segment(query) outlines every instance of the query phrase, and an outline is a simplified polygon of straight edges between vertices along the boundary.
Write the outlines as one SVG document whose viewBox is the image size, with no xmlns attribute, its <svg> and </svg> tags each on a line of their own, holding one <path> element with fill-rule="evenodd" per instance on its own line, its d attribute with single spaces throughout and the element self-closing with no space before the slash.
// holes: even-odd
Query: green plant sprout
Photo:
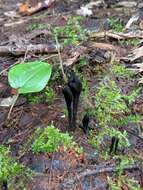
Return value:
<svg viewBox="0 0 143 190">
<path fill-rule="evenodd" d="M 108 78 L 104 78 L 104 83 L 101 83 L 98 88 L 98 90 L 95 97 L 95 112 L 99 125 L 104 127 L 109 125 L 114 119 L 115 118 L 121 114 L 128 112 L 128 107 L 127 107 L 125 102 L 121 93 L 121 90 L 117 87 L 116 83 Z"/>
<path fill-rule="evenodd" d="M 64 39 L 64 45 L 76 45 L 84 39 L 84 41 L 86 37 L 85 30 L 80 26 L 80 22 L 82 17 L 77 17 L 79 16 L 74 17 L 70 16 L 72 17 L 69 17 L 68 21 L 65 26 L 61 27 L 62 26 L 53 28 L 51 33 L 53 34 L 55 42 L 56 42 L 56 46 L 58 53 L 60 66 L 62 73 L 64 81 L 67 82 L 67 78 L 64 71 L 63 63 L 60 51 L 60 46 L 59 39 Z"/>
<path fill-rule="evenodd" d="M 40 128 L 36 130 L 37 137 L 35 141 L 32 146 L 32 150 L 34 153 L 47 152 L 53 152 L 58 151 L 58 150 L 62 145 L 65 149 L 65 150 L 69 148 L 74 148 L 77 152 L 78 153 L 82 152 L 82 148 L 81 148 L 73 141 L 73 137 L 71 135 L 70 137 L 68 133 L 63 133 L 59 131 L 60 130 L 56 128 L 52 125 L 51 125 L 41 130 Z"/>
<path fill-rule="evenodd" d="M 123 174 L 124 168 L 130 165 L 133 165 L 134 163 L 133 157 L 132 159 L 130 156 L 122 155 L 116 155 L 118 156 L 114 156 L 114 160 L 115 158 L 118 162 L 118 163 L 116 167 L 116 174 L 117 176 L 121 176 Z"/>
<path fill-rule="evenodd" d="M 108 157 L 108 153 L 109 151 L 108 147 L 109 147 L 108 143 L 104 143 L 104 142 L 107 136 L 109 140 L 110 139 L 114 136 L 118 138 L 119 140 L 119 144 L 118 148 L 121 149 L 129 147 L 130 145 L 128 138 L 127 132 L 126 131 L 122 132 L 121 132 L 118 130 L 112 127 L 105 127 L 102 131 L 98 132 L 95 136 L 92 132 L 89 134 L 88 143 L 90 144 L 100 152 L 102 158 L 103 157 L 105 159 L 109 158 Z"/>
<path fill-rule="evenodd" d="M 130 123 L 140 123 L 143 118 L 143 116 L 138 114 L 132 115 L 131 113 L 130 115 L 121 117 L 122 118 L 116 118 L 118 119 L 115 118 L 112 122 L 112 123 L 114 126 L 118 126 L 119 127 L 128 125 Z"/>
<path fill-rule="evenodd" d="M 107 160 L 108 156 L 107 146 L 103 143 L 106 135 L 110 140 L 113 136 L 118 138 L 119 140 L 119 149 L 122 149 L 130 146 L 128 139 L 127 131 L 121 132 L 117 129 L 130 123 L 138 122 L 139 124 L 140 120 L 141 122 L 142 116 L 138 115 L 132 115 L 130 112 L 129 108 L 127 107 L 125 99 L 129 100 L 129 103 L 132 103 L 136 98 L 140 90 L 134 91 L 129 95 L 123 95 L 121 94 L 121 90 L 117 87 L 116 83 L 108 77 L 105 77 L 101 83 L 99 85 L 96 92 L 95 99 L 95 107 L 87 111 L 91 115 L 95 115 L 96 117 L 97 122 L 101 129 L 98 132 L 95 137 L 92 133 L 89 136 L 88 142 L 100 152 L 102 157 Z M 111 126 L 115 126 L 114 128 Z M 102 149 L 103 151 L 100 150 Z"/>
<path fill-rule="evenodd" d="M 122 79 L 127 78 L 128 79 L 134 76 L 135 75 L 135 71 L 131 70 L 127 68 L 123 65 L 119 64 L 116 64 L 112 66 L 112 73 L 117 77 L 121 78 Z"/>
<path fill-rule="evenodd" d="M 138 96 L 141 89 L 142 88 L 137 88 L 139 89 L 135 90 L 128 95 L 122 95 L 120 88 L 116 85 L 115 81 L 111 80 L 111 79 L 107 77 L 103 80 L 104 81 L 100 83 L 96 93 L 95 97 L 93 97 L 95 100 L 95 108 L 93 109 L 88 110 L 89 114 L 93 115 L 97 115 L 96 116 L 97 121 L 101 127 L 104 127 L 110 125 L 111 123 L 114 125 L 121 126 L 122 124 L 126 124 L 130 122 L 140 122 L 142 117 L 139 115 L 132 115 L 127 105 L 125 100 L 127 100 L 129 104 L 133 103 Z"/>
<path fill-rule="evenodd" d="M 116 178 L 110 177 L 108 176 L 107 178 L 108 184 L 110 188 L 110 190 L 121 190 L 124 185 L 125 185 L 129 188 L 127 189 L 134 190 L 142 190 L 142 188 L 140 188 L 140 186 L 137 181 L 133 178 L 130 178 L 124 175 L 119 176 L 121 177 Z"/>
<path fill-rule="evenodd" d="M 44 96 L 46 100 L 44 100 L 48 103 L 53 103 L 55 96 L 54 90 L 50 87 L 47 86 L 44 91 Z"/>
<path fill-rule="evenodd" d="M 29 103 L 33 104 L 44 103 L 49 103 L 49 104 L 53 103 L 55 96 L 54 90 L 50 87 L 48 86 L 41 92 L 43 93 L 34 93 L 34 94 L 32 93 L 26 94 L 26 97 Z"/>
<path fill-rule="evenodd" d="M 118 32 L 122 32 L 124 28 L 123 24 L 122 23 L 122 22 L 117 19 L 113 18 L 110 18 L 109 21 L 110 21 L 110 25 L 113 30 L 113 31 Z"/>
<path fill-rule="evenodd" d="M 128 101 L 128 104 L 132 104 L 136 99 L 139 95 L 141 91 L 142 88 L 140 88 L 142 87 L 138 88 L 134 90 L 128 95 L 124 95 L 123 98 Z"/>
<path fill-rule="evenodd" d="M 134 39 L 129 39 L 121 40 L 118 42 L 122 45 L 130 46 L 129 45 L 136 47 L 139 45 L 140 41 L 140 39 L 136 38 L 132 38 Z"/>
<path fill-rule="evenodd" d="M 52 67 L 51 65 L 45 62 L 37 61 L 33 61 L 35 62 L 30 62 L 16 65 L 11 68 L 8 73 L 8 80 L 11 87 L 17 90 L 17 95 L 9 112 L 8 117 L 9 119 L 11 111 L 19 95 L 19 94 L 23 94 L 35 92 L 40 92 L 46 85 L 51 77 Z"/>
<path fill-rule="evenodd" d="M 30 169 L 27 168 L 23 165 L 18 163 L 15 159 L 11 157 L 9 148 L 6 147 L 2 145 L 0 145 L 0 183 L 2 190 L 4 187 L 1 186 L 5 185 L 7 187 L 4 188 L 10 189 L 17 189 L 14 187 L 20 188 L 18 189 L 23 189 L 26 184 L 28 179 L 32 177 L 32 173 Z"/>
<path fill-rule="evenodd" d="M 133 179 L 135 178 L 130 178 L 124 175 L 124 169 L 129 166 L 132 166 L 134 164 L 134 160 L 128 155 L 117 155 L 113 157 L 115 158 L 114 159 L 118 162 L 116 167 L 115 176 L 111 178 L 112 177 L 107 177 L 108 184 L 111 190 L 117 190 L 122 189 L 123 184 L 124 185 L 128 186 L 129 189 L 134 190 L 141 190 L 140 186 L 138 182 Z"/>
<path fill-rule="evenodd" d="M 60 38 L 64 38 L 64 44 L 67 45 L 75 44 L 75 45 L 82 41 L 86 39 L 86 30 L 82 28 L 80 23 L 82 18 L 83 17 L 77 16 L 71 16 L 71 18 L 70 16 L 66 25 L 62 27 L 55 27 L 53 30 L 54 35 L 57 36 L 58 40 Z"/>
<path fill-rule="evenodd" d="M 34 93 L 30 93 L 26 95 L 25 95 L 28 101 L 28 103 L 32 104 L 36 104 L 41 103 L 42 100 L 40 99 L 42 99 L 40 95 L 37 95 L 37 93 L 33 94 Z"/>
<path fill-rule="evenodd" d="M 49 28 L 49 25 L 44 23 L 42 24 L 36 23 L 32 23 L 34 24 L 30 24 L 26 29 L 27 32 L 30 32 L 36 29 L 45 29 Z"/>
<path fill-rule="evenodd" d="M 81 58 L 76 66 L 76 70 L 78 70 L 78 73 L 83 67 L 84 69 L 84 67 L 89 65 L 88 60 L 84 58 L 82 58 L 82 60 Z"/>
</svg>

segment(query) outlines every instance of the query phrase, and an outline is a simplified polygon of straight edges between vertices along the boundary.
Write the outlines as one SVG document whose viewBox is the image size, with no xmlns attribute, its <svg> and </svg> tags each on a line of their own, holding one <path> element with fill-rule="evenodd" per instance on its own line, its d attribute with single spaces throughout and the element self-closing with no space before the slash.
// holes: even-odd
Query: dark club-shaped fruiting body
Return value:
<svg viewBox="0 0 143 190">
<path fill-rule="evenodd" d="M 110 150 L 109 151 L 111 155 L 112 153 L 115 154 L 117 153 L 118 146 L 119 142 L 119 138 L 115 137 L 114 135 L 111 140 Z"/>
<path fill-rule="evenodd" d="M 86 115 L 84 116 L 82 121 L 82 125 L 78 126 L 84 131 L 85 134 L 89 134 L 89 132 L 91 129 L 89 125 L 90 116 L 88 114 L 84 114 Z"/>
<path fill-rule="evenodd" d="M 76 73 L 72 73 L 70 78 L 66 86 L 64 87 L 63 92 L 65 99 L 67 107 L 68 113 L 69 126 L 69 130 L 75 130 L 76 126 L 76 122 L 77 116 L 78 105 L 80 94 L 82 90 L 82 85 L 79 79 L 75 74 Z"/>
<path fill-rule="evenodd" d="M 63 90 L 63 94 L 66 102 L 68 113 L 68 119 L 69 125 L 69 129 L 72 128 L 73 113 L 73 108 L 72 104 L 73 100 L 73 96 L 71 91 L 69 87 L 68 88 L 67 84 Z"/>
</svg>

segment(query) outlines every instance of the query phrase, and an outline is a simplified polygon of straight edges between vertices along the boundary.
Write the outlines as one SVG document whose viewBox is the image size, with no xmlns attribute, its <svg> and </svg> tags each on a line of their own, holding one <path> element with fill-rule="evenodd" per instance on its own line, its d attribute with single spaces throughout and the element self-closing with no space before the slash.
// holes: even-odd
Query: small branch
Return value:
<svg viewBox="0 0 143 190">
<path fill-rule="evenodd" d="M 11 46 L 13 45 L 4 46 L 0 46 L 0 56 L 7 55 L 11 54 L 15 56 L 25 55 L 25 52 L 29 51 L 27 52 L 36 54 L 43 53 L 57 53 L 57 48 L 53 45 L 41 44 L 35 45 L 37 44 L 33 45 L 31 44 L 29 45 L 22 45 L 21 47 Z"/>
</svg>

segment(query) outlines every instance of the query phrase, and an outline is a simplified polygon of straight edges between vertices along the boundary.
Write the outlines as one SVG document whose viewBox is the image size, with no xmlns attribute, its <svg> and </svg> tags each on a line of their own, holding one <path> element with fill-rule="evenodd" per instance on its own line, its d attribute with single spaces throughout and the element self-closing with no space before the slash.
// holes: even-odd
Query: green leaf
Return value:
<svg viewBox="0 0 143 190">
<path fill-rule="evenodd" d="M 25 93 L 38 92 L 42 90 L 46 85 L 50 78 L 52 70 L 52 66 L 49 64 L 45 62 L 37 61 L 33 61 L 35 62 L 30 62 L 16 65 L 10 69 L 8 75 L 8 79 L 9 83 L 12 88 L 17 89 L 19 94 L 21 93 Z"/>
</svg>

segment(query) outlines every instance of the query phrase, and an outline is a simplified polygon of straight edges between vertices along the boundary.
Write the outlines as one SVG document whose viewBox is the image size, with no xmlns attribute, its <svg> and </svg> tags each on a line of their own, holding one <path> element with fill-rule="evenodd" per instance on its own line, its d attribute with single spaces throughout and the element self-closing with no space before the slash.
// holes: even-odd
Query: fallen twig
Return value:
<svg viewBox="0 0 143 190">
<path fill-rule="evenodd" d="M 93 175 L 98 175 L 104 173 L 109 173 L 114 172 L 116 171 L 116 167 L 114 166 L 112 167 L 106 167 L 94 169 L 93 170 L 87 169 L 85 171 L 78 174 L 78 179 L 83 179 L 81 178 L 87 177 Z M 70 178 L 67 180 L 66 181 L 64 185 L 66 187 L 70 185 L 75 183 L 77 179 L 76 177 L 71 178 L 71 175 Z M 138 169 L 140 168 L 136 165 L 131 165 L 133 166 L 127 166 L 123 169 L 125 170 L 129 170 Z"/>
<path fill-rule="evenodd" d="M 38 54 L 40 53 L 44 54 L 42 53 L 57 53 L 56 45 L 55 47 L 54 45 L 40 44 L 36 45 L 38 44 L 33 45 L 31 44 L 29 45 L 24 45 L 20 47 L 17 47 L 12 45 L 4 46 L 0 46 L 0 56 L 12 54 L 12 55 L 17 56 L 24 55 L 27 50 L 30 53 Z"/>
<path fill-rule="evenodd" d="M 128 39 L 135 38 L 139 38 L 143 39 L 143 31 L 139 30 L 135 30 L 135 31 L 126 32 L 125 34 L 125 32 L 121 32 L 119 33 L 111 31 L 97 32 L 90 32 L 89 35 L 90 38 L 101 38 L 108 37 L 113 38 L 119 40 Z"/>
</svg>

